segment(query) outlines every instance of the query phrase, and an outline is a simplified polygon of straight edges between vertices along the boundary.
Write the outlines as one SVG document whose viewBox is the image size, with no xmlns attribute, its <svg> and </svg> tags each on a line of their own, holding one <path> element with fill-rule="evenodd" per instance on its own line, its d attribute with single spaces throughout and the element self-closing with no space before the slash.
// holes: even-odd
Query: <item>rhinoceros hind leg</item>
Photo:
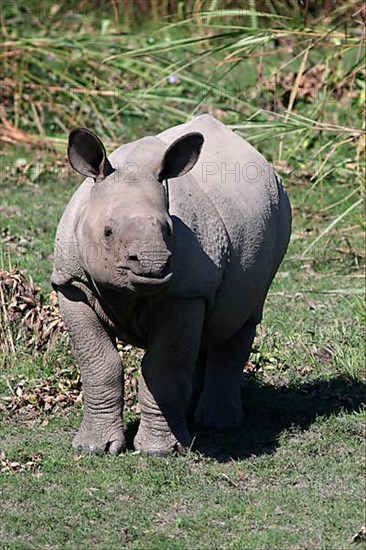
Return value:
<svg viewBox="0 0 366 550">
<path fill-rule="evenodd" d="M 228 340 L 218 346 L 208 348 L 204 384 L 202 392 L 194 415 L 195 421 L 207 429 L 221 431 L 226 431 L 240 426 L 244 420 L 241 401 L 241 380 L 243 368 L 249 357 L 257 325 L 246 323 L 237 333 Z"/>
</svg>

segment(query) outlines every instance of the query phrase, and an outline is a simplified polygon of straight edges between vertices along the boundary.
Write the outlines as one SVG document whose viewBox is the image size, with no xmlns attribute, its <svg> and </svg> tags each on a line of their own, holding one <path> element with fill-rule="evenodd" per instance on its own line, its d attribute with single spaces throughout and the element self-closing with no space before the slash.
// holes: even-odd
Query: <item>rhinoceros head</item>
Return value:
<svg viewBox="0 0 366 550">
<path fill-rule="evenodd" d="M 168 211 L 168 198 L 164 181 L 186 174 L 196 163 L 204 140 L 200 133 L 189 133 L 179 138 L 168 147 L 157 137 L 147 137 L 119 149 L 108 160 L 102 141 L 87 129 L 75 129 L 70 134 L 69 139 L 68 156 L 71 166 L 79 173 L 94 180 L 89 196 L 80 214 L 76 230 L 79 249 L 86 270 L 95 282 L 114 288 L 126 288 L 135 291 L 149 287 L 162 288 L 170 280 L 172 273 L 171 265 L 173 224 Z"/>
</svg>

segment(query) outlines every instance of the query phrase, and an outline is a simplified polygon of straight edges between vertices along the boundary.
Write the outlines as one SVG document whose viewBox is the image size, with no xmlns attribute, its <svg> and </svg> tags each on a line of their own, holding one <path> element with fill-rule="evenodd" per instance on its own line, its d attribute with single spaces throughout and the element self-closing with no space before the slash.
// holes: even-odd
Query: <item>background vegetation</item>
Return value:
<svg viewBox="0 0 366 550">
<path fill-rule="evenodd" d="M 0 526 L 0 543 L 3 548 L 319 548 L 351 548 L 364 540 L 364 319 L 364 227 L 363 206 L 365 172 L 364 79 L 365 11 L 363 1 L 270 0 L 241 2 L 213 0 L 35 1 L 5 2 L 0 13 L 3 40 L 0 121 L 2 157 L 0 192 L 0 411 L 3 421 L 0 441 L 2 522 Z M 140 351 L 119 343 L 126 369 L 126 427 L 130 450 L 122 458 L 73 456 L 70 443 L 81 418 L 81 382 L 49 283 L 55 227 L 70 197 L 81 181 L 70 173 L 65 158 L 66 135 L 73 126 L 88 126 L 100 135 L 110 151 L 117 145 L 181 122 L 207 111 L 234 128 L 273 162 L 287 187 L 294 210 L 294 229 L 289 251 L 269 295 L 264 317 L 250 360 L 243 373 L 243 404 L 247 421 L 242 431 L 226 437 L 195 432 L 195 452 L 161 461 L 136 454 L 130 447 L 138 420 L 137 388 Z"/>
</svg>

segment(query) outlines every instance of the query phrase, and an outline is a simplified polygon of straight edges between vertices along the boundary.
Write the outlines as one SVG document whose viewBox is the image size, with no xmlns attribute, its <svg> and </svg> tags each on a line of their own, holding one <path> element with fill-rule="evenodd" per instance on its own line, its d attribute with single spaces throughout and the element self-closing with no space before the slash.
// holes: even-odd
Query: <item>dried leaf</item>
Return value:
<svg viewBox="0 0 366 550">
<path fill-rule="evenodd" d="M 365 542 L 366 540 L 366 527 L 364 524 L 359 531 L 353 536 L 351 542 L 354 543 L 358 543 Z"/>
<path fill-rule="evenodd" d="M 14 269 L 8 272 L 4 271 L 0 272 L 0 324 L 9 327 L 6 336 L 9 341 L 9 329 L 17 342 L 23 341 L 27 347 L 38 351 L 48 348 L 58 334 L 65 333 L 59 310 L 56 292 L 51 294 L 49 304 L 44 304 L 42 297 L 39 293 L 39 288 L 34 285 L 32 279 L 27 279 L 23 273 L 18 270 Z M 0 349 L 6 354 L 10 351 L 8 342 L 0 340 Z"/>
</svg>

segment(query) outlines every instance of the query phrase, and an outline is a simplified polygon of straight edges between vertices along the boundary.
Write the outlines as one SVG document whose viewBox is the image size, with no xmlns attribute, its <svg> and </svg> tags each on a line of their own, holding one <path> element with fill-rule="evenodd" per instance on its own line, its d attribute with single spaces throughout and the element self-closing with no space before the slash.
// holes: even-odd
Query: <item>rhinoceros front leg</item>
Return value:
<svg viewBox="0 0 366 550">
<path fill-rule="evenodd" d="M 190 400 L 192 388 L 192 376 L 200 345 L 205 306 L 203 300 L 198 299 L 192 300 L 174 299 L 166 302 L 157 304 L 151 323 L 151 332 L 148 344 L 148 350 L 142 361 L 142 373 L 139 398 L 141 411 L 141 419 L 139 429 L 134 442 L 135 448 L 150 455 L 165 456 L 176 450 L 180 451 L 190 446 L 191 438 L 186 425 L 186 413 Z"/>
<path fill-rule="evenodd" d="M 72 287 L 64 287 L 58 291 L 61 312 L 65 325 L 69 332 L 72 344 L 81 372 L 84 397 L 84 417 L 80 428 L 73 442 L 73 446 L 78 453 L 100 453 L 106 451 L 113 454 L 117 454 L 125 449 L 125 441 L 123 431 L 122 413 L 123 401 L 123 371 L 121 361 L 113 341 L 94 311 L 85 300 L 84 293 Z"/>
</svg>

